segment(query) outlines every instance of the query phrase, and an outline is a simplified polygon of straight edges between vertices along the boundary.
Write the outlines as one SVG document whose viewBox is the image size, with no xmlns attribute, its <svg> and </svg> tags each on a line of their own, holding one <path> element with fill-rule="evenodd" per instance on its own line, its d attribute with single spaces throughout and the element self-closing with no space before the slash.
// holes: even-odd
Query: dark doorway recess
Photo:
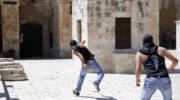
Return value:
<svg viewBox="0 0 180 100">
<path fill-rule="evenodd" d="M 43 51 L 42 46 L 43 48 L 42 43 L 42 28 L 40 24 L 22 24 L 21 27 L 20 39 L 21 43 L 21 57 L 23 58 L 27 58 L 42 57 Z"/>
<path fill-rule="evenodd" d="M 2 53 L 2 9 L 0 5 L 0 53 Z"/>
<path fill-rule="evenodd" d="M 131 48 L 131 32 L 130 34 L 131 30 L 131 22 L 130 18 L 116 18 L 115 23 L 116 21 L 115 26 L 115 48 L 118 49 L 127 49 Z"/>
</svg>

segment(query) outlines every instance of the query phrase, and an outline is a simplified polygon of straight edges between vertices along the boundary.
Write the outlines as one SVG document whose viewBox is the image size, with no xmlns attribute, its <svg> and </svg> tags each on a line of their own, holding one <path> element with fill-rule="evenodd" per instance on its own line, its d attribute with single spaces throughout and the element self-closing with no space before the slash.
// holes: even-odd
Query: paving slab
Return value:
<svg viewBox="0 0 180 100">
<path fill-rule="evenodd" d="M 3 83 L 1 76 L 0 77 L 0 100 L 6 100 L 6 95 Z"/>
<path fill-rule="evenodd" d="M 14 62 L 19 62 L 24 66 L 25 72 L 27 75 L 29 80 L 25 81 L 15 81 L 17 82 L 6 81 L 7 88 L 10 96 L 10 98 L 14 98 L 20 100 L 140 100 L 140 96 L 144 81 L 145 75 L 142 75 L 141 80 L 141 85 L 140 87 L 136 87 L 135 82 L 135 75 L 133 74 L 105 74 L 104 78 L 102 81 L 101 88 L 101 92 L 96 92 L 96 91 L 93 85 L 93 81 L 96 79 L 97 75 L 93 73 L 89 73 L 86 77 L 82 88 L 81 94 L 78 98 L 72 94 L 72 90 L 75 88 L 79 74 L 80 66 L 78 67 L 74 67 L 73 64 L 73 60 L 69 59 L 68 60 L 64 59 L 63 60 L 55 59 L 54 60 L 46 59 L 44 60 L 17 60 Z M 180 94 L 179 96 L 180 90 L 180 73 L 178 70 L 176 73 L 170 74 L 170 76 L 172 80 L 173 96 L 173 100 L 180 100 Z M 161 95 L 159 91 L 157 91 L 153 96 L 151 100 L 163 100 Z M 177 68 L 180 69 L 180 67 Z"/>
</svg>

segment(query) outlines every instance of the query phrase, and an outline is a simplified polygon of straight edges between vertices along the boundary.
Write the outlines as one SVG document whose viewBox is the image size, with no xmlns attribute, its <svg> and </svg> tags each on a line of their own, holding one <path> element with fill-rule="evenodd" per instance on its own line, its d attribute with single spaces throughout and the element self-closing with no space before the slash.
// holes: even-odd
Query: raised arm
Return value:
<svg viewBox="0 0 180 100">
<path fill-rule="evenodd" d="M 85 47 L 85 40 L 84 40 L 79 43 L 80 47 Z"/>
<path fill-rule="evenodd" d="M 172 54 L 168 52 L 169 51 L 164 48 L 160 47 L 159 50 L 162 54 L 162 55 L 166 57 L 170 60 L 172 61 L 172 63 L 169 69 L 172 73 L 174 71 L 176 66 L 177 66 L 178 62 L 178 59 L 172 55 Z"/>
<path fill-rule="evenodd" d="M 138 52 L 137 51 L 136 58 L 136 85 L 139 86 L 140 86 L 140 77 L 141 73 L 142 65 L 140 57 L 140 53 Z"/>
</svg>

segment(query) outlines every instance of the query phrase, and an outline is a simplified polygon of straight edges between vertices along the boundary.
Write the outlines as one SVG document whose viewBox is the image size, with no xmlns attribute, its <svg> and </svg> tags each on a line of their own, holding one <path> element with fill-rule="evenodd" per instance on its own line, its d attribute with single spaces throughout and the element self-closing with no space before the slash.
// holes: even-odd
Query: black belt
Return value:
<svg viewBox="0 0 180 100">
<path fill-rule="evenodd" d="M 150 77 L 155 78 L 169 78 L 169 75 L 147 75 L 147 78 L 152 78 Z"/>
<path fill-rule="evenodd" d="M 92 58 L 87 59 L 89 60 L 95 60 L 93 56 Z"/>
</svg>

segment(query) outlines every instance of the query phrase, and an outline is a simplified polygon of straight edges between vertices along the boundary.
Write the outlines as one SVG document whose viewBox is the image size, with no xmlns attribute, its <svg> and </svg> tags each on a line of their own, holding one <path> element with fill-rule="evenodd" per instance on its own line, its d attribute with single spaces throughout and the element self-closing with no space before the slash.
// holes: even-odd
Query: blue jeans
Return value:
<svg viewBox="0 0 180 100">
<path fill-rule="evenodd" d="M 144 85 L 141 96 L 141 100 L 150 100 L 150 99 L 157 89 L 159 89 L 163 96 L 164 100 L 172 100 L 172 93 L 171 82 L 170 78 L 146 78 L 144 84 Z"/>
<path fill-rule="evenodd" d="M 98 75 L 97 80 L 95 82 L 99 84 L 100 84 L 101 81 L 104 76 L 104 72 L 103 71 L 99 65 L 95 60 L 88 60 L 87 63 L 87 67 L 89 68 L 85 69 L 82 67 L 80 73 L 78 81 L 76 88 L 77 91 L 81 91 L 81 88 L 85 77 L 89 70 L 91 70 L 95 71 Z"/>
</svg>

